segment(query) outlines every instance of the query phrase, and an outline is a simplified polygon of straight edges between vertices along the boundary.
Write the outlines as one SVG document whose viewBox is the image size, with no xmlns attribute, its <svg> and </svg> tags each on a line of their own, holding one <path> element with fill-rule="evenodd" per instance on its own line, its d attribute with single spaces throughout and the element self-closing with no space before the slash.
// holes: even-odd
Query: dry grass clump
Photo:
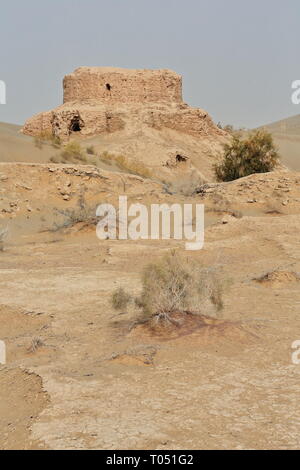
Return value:
<svg viewBox="0 0 300 470">
<path fill-rule="evenodd" d="M 118 155 L 107 152 L 103 152 L 99 158 L 106 163 L 110 164 L 111 163 L 115 163 L 121 169 L 126 172 L 130 173 L 146 178 L 151 178 L 151 172 L 143 163 L 135 161 L 129 159 L 123 155 Z"/>
<path fill-rule="evenodd" d="M 115 310 L 125 310 L 128 306 L 132 299 L 132 297 L 122 288 L 118 288 L 113 292 L 111 300 L 112 305 Z"/>
<path fill-rule="evenodd" d="M 74 141 L 69 141 L 71 142 L 67 143 L 62 152 L 61 151 L 62 162 L 70 162 L 75 163 L 82 162 L 86 162 L 86 157 L 79 143 Z"/>
<path fill-rule="evenodd" d="M 95 153 L 95 149 L 94 146 L 90 146 L 88 147 L 87 147 L 86 151 L 88 155 L 95 155 L 96 151 Z"/>
<path fill-rule="evenodd" d="M 44 343 L 40 338 L 33 338 L 30 345 L 27 350 L 29 354 L 30 353 L 35 353 L 36 351 L 46 345 Z"/>
<path fill-rule="evenodd" d="M 255 281 L 259 283 L 264 285 L 277 286 L 285 285 L 287 283 L 295 282 L 299 282 L 300 280 L 300 274 L 296 272 L 291 271 L 287 271 L 283 269 L 278 269 L 273 271 L 262 274 L 261 276 L 253 279 Z"/>
<path fill-rule="evenodd" d="M 61 163 L 61 158 L 54 156 L 53 156 L 48 160 L 52 163 L 57 164 Z"/>
<path fill-rule="evenodd" d="M 88 147 L 85 151 L 77 141 L 71 141 L 65 145 L 62 151 L 59 155 L 53 156 L 50 158 L 50 162 L 55 164 L 62 163 L 64 164 L 69 163 L 74 163 L 76 164 L 100 166 L 101 161 L 107 164 L 115 164 L 122 170 L 127 173 L 129 173 L 146 178 L 150 178 L 151 174 L 150 170 L 140 162 L 130 160 L 126 157 L 122 155 L 115 155 L 104 151 L 101 155 L 97 155 L 93 146 Z"/>
<path fill-rule="evenodd" d="M 171 324 L 179 326 L 181 317 L 188 315 L 197 315 L 214 316 L 223 309 L 223 297 L 224 285 L 216 274 L 213 268 L 204 268 L 198 263 L 173 251 L 157 262 L 148 264 L 143 271 L 142 276 L 142 291 L 140 296 L 135 299 L 136 308 L 142 312 L 138 319 L 142 322 L 149 322 L 155 325 L 163 325 L 167 326 Z M 118 303 L 119 299 L 123 302 L 123 298 L 128 303 L 131 297 L 122 290 L 119 289 L 112 294 L 112 303 Z"/>
<path fill-rule="evenodd" d="M 8 233 L 8 229 L 6 228 L 0 228 L 0 252 L 3 252 L 4 250 L 4 243 Z"/>
<path fill-rule="evenodd" d="M 59 155 L 51 157 L 50 160 L 51 163 L 57 163 L 55 164 L 61 163 L 65 164 L 68 163 L 83 164 L 87 163 L 87 159 L 84 151 L 81 147 L 79 143 L 74 141 L 70 141 L 65 145 L 63 149 L 60 153 Z"/>
<path fill-rule="evenodd" d="M 39 135 L 34 137 L 35 146 L 40 149 L 42 149 L 44 144 L 50 143 L 54 148 L 60 148 L 61 146 L 61 141 L 59 137 L 54 135 L 53 135 L 51 131 L 42 131 Z"/>
<path fill-rule="evenodd" d="M 88 206 L 85 200 L 84 193 L 79 194 L 78 201 L 76 207 L 69 209 L 59 209 L 55 208 L 54 213 L 58 216 L 59 220 L 55 221 L 51 229 L 52 232 L 56 232 L 76 226 L 77 224 L 81 224 L 85 227 L 90 226 L 97 226 L 96 209 L 97 208 Z"/>
<path fill-rule="evenodd" d="M 151 178 L 152 174 L 150 170 L 143 163 L 136 161 L 131 161 L 127 159 L 125 159 L 125 161 L 123 165 L 124 170 L 128 171 L 128 172 L 138 176 L 140 176 L 144 178 Z"/>
<path fill-rule="evenodd" d="M 272 135 L 268 132 L 264 130 L 258 130 L 243 138 L 239 135 L 233 135 L 231 143 L 225 144 L 224 151 L 223 160 L 214 166 L 216 178 L 220 181 L 230 181 L 256 173 L 264 173 L 272 171 L 279 162 L 279 155 L 274 145 Z"/>
</svg>

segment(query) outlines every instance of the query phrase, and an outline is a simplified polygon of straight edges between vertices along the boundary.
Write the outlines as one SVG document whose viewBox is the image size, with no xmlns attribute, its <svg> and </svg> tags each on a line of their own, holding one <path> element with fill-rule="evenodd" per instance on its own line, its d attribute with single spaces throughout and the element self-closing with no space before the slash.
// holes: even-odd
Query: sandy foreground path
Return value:
<svg viewBox="0 0 300 470">
<path fill-rule="evenodd" d="M 0 448 L 112 449 L 297 449 L 300 444 L 300 419 L 299 390 L 300 366 L 292 363 L 292 342 L 300 338 L 300 285 L 296 274 L 300 272 L 300 222 L 298 214 L 279 217 L 244 217 L 227 224 L 218 224 L 207 229 L 205 249 L 193 255 L 205 264 L 217 264 L 230 283 L 225 295 L 225 308 L 217 326 L 210 326 L 170 340 L 155 337 L 138 328 L 130 330 L 136 315 L 131 311 L 119 315 L 111 309 L 109 297 L 115 287 L 122 286 L 134 294 L 138 294 L 140 287 L 139 275 L 144 265 L 175 246 L 169 242 L 101 242 L 90 231 L 66 235 L 53 233 L 53 240 L 46 242 L 33 239 L 30 243 L 14 245 L 1 255 L 0 296 L 0 338 L 7 342 L 8 364 L 0 369 Z M 254 280 L 267 273 L 273 273 L 262 282 Z M 42 342 L 41 347 L 35 347 L 37 338 Z"/>
</svg>

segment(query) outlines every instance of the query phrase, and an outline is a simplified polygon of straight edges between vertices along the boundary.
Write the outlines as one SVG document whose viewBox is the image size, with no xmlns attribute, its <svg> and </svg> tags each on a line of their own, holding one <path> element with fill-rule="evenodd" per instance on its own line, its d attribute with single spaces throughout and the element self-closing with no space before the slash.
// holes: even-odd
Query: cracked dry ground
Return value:
<svg viewBox="0 0 300 470">
<path fill-rule="evenodd" d="M 291 359 L 291 343 L 300 338 L 300 304 L 299 281 L 293 273 L 300 273 L 300 222 L 297 214 L 283 216 L 245 217 L 226 224 L 218 224 L 207 228 L 205 250 L 191 254 L 205 264 L 216 263 L 231 282 L 225 294 L 225 307 L 219 323 L 170 340 L 160 339 L 137 329 L 129 330 L 134 320 L 132 311 L 118 316 L 109 305 L 110 292 L 119 285 L 136 294 L 140 288 L 139 273 L 147 262 L 160 256 L 175 244 L 168 242 L 99 242 L 93 232 L 60 236 L 47 243 L 36 240 L 26 244 L 12 246 L 1 255 L 0 306 L 0 337 L 7 342 L 8 364 L 0 369 L 0 448 L 49 449 L 294 449 L 300 446 L 299 366 L 293 365 Z M 42 340 L 42 346 L 34 350 L 33 338 Z M 276 272 L 262 282 L 255 281 L 269 272 Z"/>
</svg>

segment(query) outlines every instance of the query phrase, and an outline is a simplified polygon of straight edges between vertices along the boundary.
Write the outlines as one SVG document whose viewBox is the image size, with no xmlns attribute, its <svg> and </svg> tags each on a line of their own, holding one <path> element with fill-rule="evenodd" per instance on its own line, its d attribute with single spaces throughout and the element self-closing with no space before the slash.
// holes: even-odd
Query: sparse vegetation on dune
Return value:
<svg viewBox="0 0 300 470">
<path fill-rule="evenodd" d="M 114 154 L 107 152 L 97 155 L 94 147 L 92 146 L 86 148 L 86 150 L 81 147 L 80 143 L 73 141 L 69 141 L 64 147 L 60 154 L 51 157 L 49 162 L 57 164 L 61 163 L 62 164 L 73 163 L 77 164 L 99 166 L 101 161 L 107 164 L 116 164 L 122 171 L 146 178 L 150 178 L 152 175 L 151 171 L 142 162 L 131 160 L 123 155 Z"/>
<path fill-rule="evenodd" d="M 53 163 L 59 164 L 60 163 L 65 164 L 69 163 L 80 164 L 88 164 L 87 158 L 84 151 L 79 143 L 74 141 L 69 141 L 64 147 L 60 154 L 52 157 L 50 158 L 50 162 Z"/>
<path fill-rule="evenodd" d="M 240 135 L 244 132 L 247 130 L 244 128 L 235 128 L 233 125 L 229 124 L 222 125 L 220 122 L 218 122 L 217 127 L 232 135 Z"/>
<path fill-rule="evenodd" d="M 70 142 L 66 144 L 66 145 L 61 153 L 62 163 L 68 162 L 86 162 L 86 156 L 85 156 L 80 144 L 79 143 L 74 141 L 70 141 Z"/>
<path fill-rule="evenodd" d="M 230 181 L 256 173 L 264 173 L 272 171 L 279 162 L 279 155 L 274 145 L 272 135 L 264 130 L 259 130 L 252 133 L 244 139 L 238 135 L 233 135 L 232 142 L 224 145 L 224 151 L 223 160 L 214 167 L 216 176 L 219 181 Z"/>
<path fill-rule="evenodd" d="M 90 146 L 88 147 L 87 147 L 86 151 L 88 155 L 95 155 L 96 151 L 95 153 L 95 149 L 94 146 Z"/>
<path fill-rule="evenodd" d="M 51 132 L 47 131 L 42 131 L 39 135 L 34 138 L 34 142 L 36 147 L 40 149 L 42 149 L 44 144 L 51 144 L 54 148 L 58 148 L 57 149 L 61 147 L 61 141 L 59 137 L 52 134 Z"/>
<path fill-rule="evenodd" d="M 103 152 L 99 158 L 107 163 L 114 163 L 118 165 L 120 169 L 130 173 L 135 174 L 142 177 L 149 178 L 151 177 L 151 173 L 150 169 L 145 166 L 142 162 L 134 161 L 129 159 L 123 155 L 118 155 L 107 152 Z"/>
</svg>

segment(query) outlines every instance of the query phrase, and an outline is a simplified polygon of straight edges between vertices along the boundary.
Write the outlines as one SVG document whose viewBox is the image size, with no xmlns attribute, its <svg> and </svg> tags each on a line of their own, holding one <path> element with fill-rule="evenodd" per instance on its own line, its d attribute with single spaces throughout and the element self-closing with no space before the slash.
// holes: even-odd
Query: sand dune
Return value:
<svg viewBox="0 0 300 470">
<path fill-rule="evenodd" d="M 22 127 L 12 124 L 0 123 L 0 162 L 21 162 L 44 163 L 48 162 L 51 157 L 57 153 L 57 150 L 50 145 L 44 145 L 42 149 L 40 149 L 36 146 L 33 138 L 23 135 L 19 132 Z"/>
<path fill-rule="evenodd" d="M 263 126 L 265 128 L 269 130 L 272 134 L 275 142 L 278 148 L 284 164 L 293 170 L 300 170 L 300 115 L 296 115 L 289 118 L 285 119 Z"/>
</svg>

